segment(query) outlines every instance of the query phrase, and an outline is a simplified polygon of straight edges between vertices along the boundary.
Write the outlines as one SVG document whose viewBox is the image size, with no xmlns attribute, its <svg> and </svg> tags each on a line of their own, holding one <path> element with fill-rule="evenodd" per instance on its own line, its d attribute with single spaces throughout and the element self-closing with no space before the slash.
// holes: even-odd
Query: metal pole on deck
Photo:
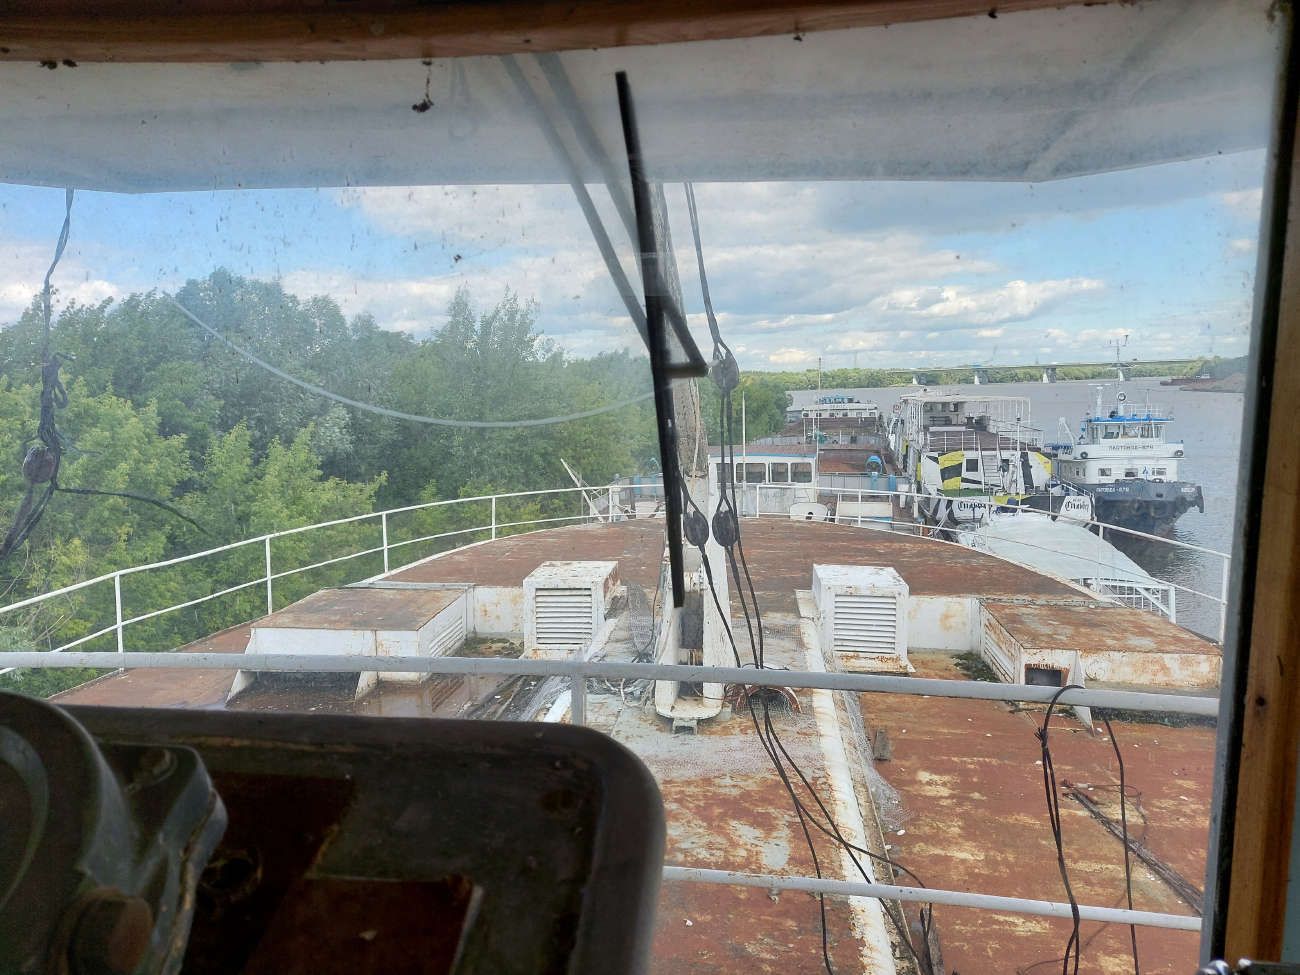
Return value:
<svg viewBox="0 0 1300 975">
<path fill-rule="evenodd" d="M 116 621 L 117 649 L 119 653 L 124 653 L 123 624 L 123 620 L 121 586 L 121 574 L 117 572 L 114 576 L 114 580 L 116 611 Z"/>
<path fill-rule="evenodd" d="M 491 539 L 495 541 L 497 534 L 497 497 L 493 496 L 491 500 Z"/>
<path fill-rule="evenodd" d="M 862 499 L 862 492 L 860 488 L 857 493 L 857 517 L 856 526 L 861 528 L 862 511 L 861 513 Z"/>
<path fill-rule="evenodd" d="M 571 724 L 579 726 L 585 725 L 585 719 L 586 677 L 575 675 L 571 681 Z"/>
<path fill-rule="evenodd" d="M 741 473 L 742 493 L 747 493 L 748 484 L 747 463 L 747 437 L 745 393 L 742 389 L 742 456 Z"/>
<path fill-rule="evenodd" d="M 267 615 L 271 615 L 274 612 L 273 607 L 273 599 L 272 588 L 273 582 L 271 564 L 271 540 L 269 537 L 265 539 L 265 560 L 266 574 L 267 596 Z"/>
<path fill-rule="evenodd" d="M 383 571 L 386 576 L 389 571 L 389 559 L 388 528 L 387 513 L 386 511 L 381 515 L 383 555 Z"/>
<path fill-rule="evenodd" d="M 1223 568 L 1222 576 L 1220 608 L 1219 645 L 1223 646 L 1226 635 L 1227 612 L 1229 589 L 1229 576 L 1230 558 L 1225 556 L 1222 561 Z"/>
</svg>

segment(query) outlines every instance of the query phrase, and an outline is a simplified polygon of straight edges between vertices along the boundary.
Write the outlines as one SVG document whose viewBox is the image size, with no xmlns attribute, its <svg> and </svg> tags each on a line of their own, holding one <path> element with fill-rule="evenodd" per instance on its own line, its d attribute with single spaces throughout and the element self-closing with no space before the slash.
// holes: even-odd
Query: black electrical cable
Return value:
<svg viewBox="0 0 1300 975">
<path fill-rule="evenodd" d="M 1045 790 L 1049 817 L 1057 851 L 1058 866 L 1070 905 L 1073 922 L 1072 932 L 1066 948 L 1063 960 L 1063 975 L 1069 975 L 1070 955 L 1074 953 L 1074 975 L 1077 975 L 1080 961 L 1080 911 L 1070 883 L 1063 848 L 1063 838 L 1057 785 L 1049 743 L 1049 723 L 1060 696 L 1068 690 L 1083 690 L 1080 685 L 1064 685 L 1051 698 L 1042 727 L 1034 734 L 1040 740 Z"/>
<path fill-rule="evenodd" d="M 760 722 L 753 696 L 747 698 L 748 709 L 759 741 L 771 760 L 794 808 L 809 847 L 817 877 L 821 877 L 820 861 L 807 828 L 809 823 L 849 852 L 856 867 L 867 882 L 875 882 L 854 852 L 897 866 L 925 886 L 915 874 L 891 860 L 857 846 L 845 838 L 815 789 L 784 746 L 772 722 L 770 709 L 766 700 L 760 699 L 764 719 Z M 744 590 L 737 590 L 749 631 L 751 654 L 754 666 L 761 669 L 761 615 L 747 565 L 745 573 L 754 607 L 754 619 L 758 622 L 760 636 L 756 639 Z M 737 666 L 743 666 L 733 633 L 725 621 L 709 561 L 702 542 L 699 546 L 710 591 L 733 651 Z M 786 769 L 787 761 L 826 819 L 824 825 L 799 797 Z M 927 968 L 900 921 L 885 910 L 900 939 L 923 971 Z M 823 960 L 827 972 L 833 975 L 834 970 L 829 957 L 829 938 L 826 925 L 824 895 L 818 895 L 822 926 Z M 921 908 L 921 925 L 923 934 L 928 941 L 933 906 Z M 738 543 L 739 527 L 733 506 L 726 517 L 736 531 L 731 544 Z M 727 548 L 733 573 L 740 587 L 739 571 L 735 557 Z M 730 397 L 728 393 L 722 401 L 727 421 L 732 419 Z M 734 443 L 725 435 L 725 446 L 734 457 Z M 723 429 L 735 429 L 728 422 Z"/>
<path fill-rule="evenodd" d="M 1119 765 L 1121 826 L 1123 838 L 1126 891 L 1128 910 L 1133 911 L 1131 863 L 1126 810 L 1126 791 L 1125 768 L 1119 745 L 1108 718 L 1102 717 Z M 1135 925 L 1130 924 L 1130 930 L 1133 962 L 1135 975 L 1140 975 Z"/>
<path fill-rule="evenodd" d="M 739 382 L 739 369 L 718 328 L 708 288 L 693 187 L 685 185 L 706 312 L 714 344 L 711 374 L 721 393 L 719 424 L 721 446 L 720 502 L 710 523 L 690 496 L 683 478 L 679 486 L 685 506 L 691 507 L 684 524 L 688 540 L 699 550 L 711 597 L 722 622 L 737 666 L 744 667 L 734 635 L 722 608 L 706 547 L 711 526 L 713 537 L 726 552 L 749 638 L 752 667 L 765 669 L 765 648 L 761 610 L 741 540 L 735 478 L 734 408 L 731 394 Z M 864 880 L 874 882 L 857 854 L 897 867 L 925 887 L 914 873 L 894 861 L 851 843 L 843 834 L 818 793 L 781 741 L 767 699 L 746 695 L 747 706 L 760 745 L 768 755 L 790 799 L 812 858 L 817 878 L 822 876 L 821 863 L 809 829 L 809 824 L 847 851 Z M 823 962 L 828 975 L 835 975 L 830 957 L 824 893 L 819 895 Z M 913 945 L 903 924 L 887 910 L 883 911 L 922 971 L 930 970 Z M 800 798 L 786 765 L 814 801 L 825 822 Z M 933 906 L 921 907 L 921 929 L 928 942 Z"/>
</svg>

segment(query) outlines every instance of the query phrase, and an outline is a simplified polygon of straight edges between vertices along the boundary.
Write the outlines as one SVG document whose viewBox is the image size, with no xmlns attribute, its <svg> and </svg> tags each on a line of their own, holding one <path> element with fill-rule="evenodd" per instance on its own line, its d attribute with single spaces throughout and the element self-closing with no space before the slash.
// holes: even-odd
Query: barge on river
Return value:
<svg viewBox="0 0 1300 975">
<path fill-rule="evenodd" d="M 1030 425 L 1030 400 L 1022 397 L 972 395 L 958 390 L 935 393 L 929 391 L 901 397 L 889 426 L 889 445 L 906 479 L 915 485 L 921 517 L 936 527 L 985 522 L 992 508 L 1025 506 L 1087 520 L 1092 512 L 1087 495 L 1053 479 L 1050 458 L 1044 453 L 1042 432 Z"/>
</svg>

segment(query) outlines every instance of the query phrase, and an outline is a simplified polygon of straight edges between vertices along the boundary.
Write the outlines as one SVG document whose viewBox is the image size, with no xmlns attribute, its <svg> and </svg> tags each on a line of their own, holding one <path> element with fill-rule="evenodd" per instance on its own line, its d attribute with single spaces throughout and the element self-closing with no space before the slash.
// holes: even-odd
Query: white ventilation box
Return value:
<svg viewBox="0 0 1300 975">
<path fill-rule="evenodd" d="M 533 656 L 556 658 L 567 658 L 588 648 L 606 620 L 606 613 L 618 586 L 617 561 L 560 561 L 543 563 L 524 580 L 525 624 L 525 652 Z"/>
<path fill-rule="evenodd" d="M 906 672 L 911 670 L 907 660 L 908 585 L 894 569 L 887 567 L 830 565 L 813 565 L 813 592 L 819 616 L 819 630 L 823 647 L 834 652 L 840 665 L 847 670 L 893 671 Z"/>
<path fill-rule="evenodd" d="M 432 587 L 418 584 L 403 586 L 391 583 L 384 588 L 354 587 L 322 590 L 253 623 L 246 652 L 266 654 L 362 655 L 376 656 L 376 670 L 362 672 L 355 692 L 359 698 L 379 681 L 416 682 L 428 676 L 414 672 L 385 672 L 378 668 L 384 656 L 450 656 L 463 644 L 468 632 L 471 587 L 454 585 Z M 231 692 L 232 696 L 251 683 L 254 675 L 240 670 Z"/>
</svg>

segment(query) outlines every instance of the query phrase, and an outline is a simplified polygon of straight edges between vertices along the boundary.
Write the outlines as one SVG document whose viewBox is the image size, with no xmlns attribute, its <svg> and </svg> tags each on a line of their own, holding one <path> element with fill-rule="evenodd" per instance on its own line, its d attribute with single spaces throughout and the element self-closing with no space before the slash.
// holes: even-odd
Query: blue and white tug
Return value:
<svg viewBox="0 0 1300 975">
<path fill-rule="evenodd" d="M 1183 441 L 1166 440 L 1166 428 L 1173 419 L 1171 412 L 1148 403 L 1138 406 L 1128 403 L 1125 392 L 1117 393 L 1114 408 L 1104 409 L 1099 385 L 1095 407 L 1089 409 L 1076 441 L 1045 446 L 1053 461 L 1053 474 L 1063 483 L 1090 493 L 1094 500 L 1094 516 L 1098 521 L 1150 534 L 1168 534 L 1177 520 L 1193 506 L 1204 512 L 1204 501 L 1201 487 L 1178 479 L 1178 463 L 1186 451 Z M 1068 424 L 1062 419 L 1062 427 L 1068 432 Z"/>
</svg>

